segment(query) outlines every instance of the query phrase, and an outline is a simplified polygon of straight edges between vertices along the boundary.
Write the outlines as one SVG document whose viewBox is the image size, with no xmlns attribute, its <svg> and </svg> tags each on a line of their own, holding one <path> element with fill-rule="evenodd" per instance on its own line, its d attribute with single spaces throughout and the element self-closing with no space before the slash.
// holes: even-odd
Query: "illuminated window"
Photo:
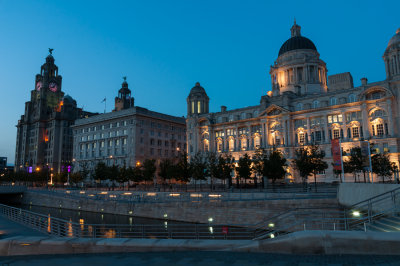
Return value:
<svg viewBox="0 0 400 266">
<path fill-rule="evenodd" d="M 389 150 L 388 143 L 383 143 L 383 150 L 385 153 L 389 152 Z"/>
<path fill-rule="evenodd" d="M 376 130 L 377 136 L 382 136 L 384 135 L 384 131 L 383 124 L 377 124 L 376 126 Z"/>
<path fill-rule="evenodd" d="M 332 115 L 328 116 L 328 123 L 332 123 L 343 122 L 343 118 L 342 114 L 338 114 L 340 115 Z"/>
<path fill-rule="evenodd" d="M 194 113 L 194 101 L 192 101 L 191 104 L 191 112 Z"/>
<path fill-rule="evenodd" d="M 246 150 L 247 148 L 247 139 L 243 138 L 241 140 L 241 148 L 242 150 Z"/>
<path fill-rule="evenodd" d="M 259 136 L 256 136 L 254 139 L 254 144 L 256 148 L 259 148 L 260 146 L 260 140 L 261 140 Z"/>
<path fill-rule="evenodd" d="M 222 152 L 222 141 L 218 141 L 217 144 L 217 150 L 218 152 Z"/>
<path fill-rule="evenodd" d="M 233 151 L 234 149 L 234 139 L 230 139 L 229 142 L 229 151 Z"/>
<path fill-rule="evenodd" d="M 280 144 L 281 146 L 281 140 L 279 136 L 276 136 L 275 139 L 275 145 L 279 146 Z"/>
<path fill-rule="evenodd" d="M 298 134 L 299 142 L 300 143 L 302 144 L 305 143 L 305 134 L 304 133 L 300 133 Z"/>
<path fill-rule="evenodd" d="M 352 137 L 355 138 L 359 138 L 360 137 L 359 132 L 359 128 L 357 127 L 353 127 L 352 130 Z"/>
<path fill-rule="evenodd" d="M 338 129 L 334 129 L 333 131 L 333 135 L 334 139 L 339 139 L 340 137 L 340 130 Z"/>
<path fill-rule="evenodd" d="M 201 104 L 199 100 L 197 103 L 198 114 L 199 113 L 201 113 Z"/>
</svg>

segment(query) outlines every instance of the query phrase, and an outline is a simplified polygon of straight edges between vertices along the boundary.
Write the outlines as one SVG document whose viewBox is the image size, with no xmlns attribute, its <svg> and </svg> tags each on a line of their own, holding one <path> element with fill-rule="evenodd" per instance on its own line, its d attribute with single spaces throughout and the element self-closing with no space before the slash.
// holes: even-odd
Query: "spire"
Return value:
<svg viewBox="0 0 400 266">
<path fill-rule="evenodd" d="M 296 24 L 296 20 L 294 17 L 294 23 L 292 27 L 291 28 L 291 37 L 301 36 L 301 28 L 300 26 Z"/>
</svg>

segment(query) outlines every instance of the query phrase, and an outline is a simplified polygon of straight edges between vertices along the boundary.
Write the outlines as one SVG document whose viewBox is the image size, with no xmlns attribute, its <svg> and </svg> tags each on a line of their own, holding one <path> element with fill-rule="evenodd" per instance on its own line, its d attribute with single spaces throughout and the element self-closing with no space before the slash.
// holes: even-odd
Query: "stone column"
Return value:
<svg viewBox="0 0 400 266">
<path fill-rule="evenodd" d="M 325 142 L 328 143 L 329 143 L 330 139 L 329 141 L 329 127 L 328 120 L 328 116 L 323 117 L 325 118 Z"/>
<path fill-rule="evenodd" d="M 263 120 L 259 121 L 261 122 L 261 143 L 260 147 L 265 148 L 266 146 L 266 138 L 263 136 L 267 135 L 265 133 L 265 124 Z"/>
<path fill-rule="evenodd" d="M 240 146 L 239 131 L 237 126 L 235 129 L 236 130 L 235 143 L 235 149 L 233 150 L 237 151 L 240 151 Z"/>
<path fill-rule="evenodd" d="M 387 122 L 388 126 L 388 130 L 387 134 L 390 136 L 392 136 L 394 135 L 393 120 L 392 107 L 392 103 L 391 99 L 388 99 L 387 102 L 388 121 Z"/>
<path fill-rule="evenodd" d="M 307 139 L 308 143 L 311 143 L 311 132 L 310 123 L 310 119 L 309 117 L 305 118 L 307 119 L 307 136 L 308 134 Z"/>
<path fill-rule="evenodd" d="M 368 116 L 367 111 L 366 103 L 363 103 L 362 106 L 362 117 L 363 135 L 365 139 L 368 139 L 370 137 L 369 130 Z"/>
</svg>

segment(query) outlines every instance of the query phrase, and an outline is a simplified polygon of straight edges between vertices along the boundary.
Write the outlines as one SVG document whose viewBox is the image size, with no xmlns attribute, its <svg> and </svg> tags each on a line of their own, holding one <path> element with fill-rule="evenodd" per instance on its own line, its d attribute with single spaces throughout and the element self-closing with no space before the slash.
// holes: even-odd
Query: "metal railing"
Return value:
<svg viewBox="0 0 400 266">
<path fill-rule="evenodd" d="M 396 215 L 400 213 L 400 187 L 393 190 L 389 191 L 383 193 L 365 200 L 364 200 L 346 208 L 345 209 L 345 217 L 350 218 L 346 224 L 346 229 L 349 230 L 358 229 L 362 229 L 367 230 L 367 225 L 384 216 L 392 215 Z"/>
<path fill-rule="evenodd" d="M 165 221 L 164 224 L 133 224 L 129 225 L 125 224 L 87 224 L 82 220 L 78 223 L 36 213 L 22 209 L 0 204 L 0 214 L 11 220 L 50 235 L 65 237 L 98 238 L 142 238 L 171 239 L 233 239 L 237 240 L 242 239 L 254 239 L 254 230 L 244 225 L 223 225 L 187 223 L 175 224 Z"/>
</svg>

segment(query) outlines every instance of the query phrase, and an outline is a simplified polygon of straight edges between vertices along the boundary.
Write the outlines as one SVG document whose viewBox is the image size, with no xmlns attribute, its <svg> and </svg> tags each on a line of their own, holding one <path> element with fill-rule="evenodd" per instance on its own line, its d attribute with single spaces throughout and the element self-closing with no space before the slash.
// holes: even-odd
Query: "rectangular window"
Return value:
<svg viewBox="0 0 400 266">
<path fill-rule="evenodd" d="M 340 137 L 340 130 L 338 129 L 334 129 L 333 131 L 334 139 L 339 139 Z"/>
<path fill-rule="evenodd" d="M 298 137 L 299 135 L 299 143 L 304 144 L 305 142 L 305 134 L 303 133 L 299 133 Z"/>
<path fill-rule="evenodd" d="M 359 134 L 359 128 L 357 127 L 353 127 L 352 130 L 352 137 L 355 138 L 359 138 L 360 137 Z"/>
<path fill-rule="evenodd" d="M 382 136 L 384 135 L 384 131 L 383 124 L 377 124 L 376 126 L 377 136 Z"/>
<path fill-rule="evenodd" d="M 316 142 L 320 142 L 322 139 L 322 135 L 321 131 L 316 131 L 315 134 L 315 140 Z"/>
<path fill-rule="evenodd" d="M 198 112 L 196 113 L 201 113 L 201 104 L 199 100 L 197 103 L 198 106 L 197 107 Z"/>
</svg>

